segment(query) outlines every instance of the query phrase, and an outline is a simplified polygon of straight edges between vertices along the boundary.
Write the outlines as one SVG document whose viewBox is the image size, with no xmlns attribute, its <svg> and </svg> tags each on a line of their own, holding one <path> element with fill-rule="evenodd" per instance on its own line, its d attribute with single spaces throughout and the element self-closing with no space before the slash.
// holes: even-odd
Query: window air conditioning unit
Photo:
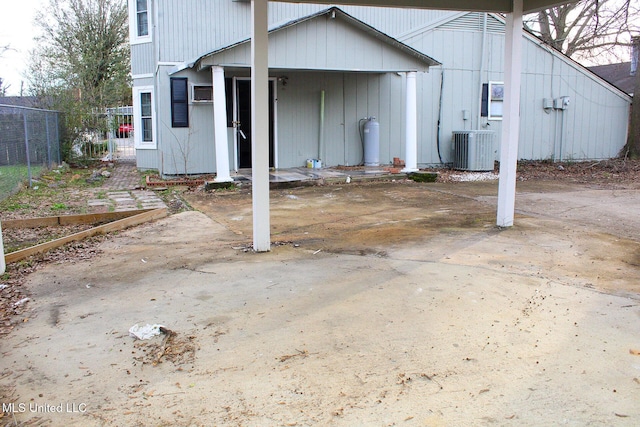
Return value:
<svg viewBox="0 0 640 427">
<path fill-rule="evenodd" d="M 494 148 L 494 131 L 478 130 L 453 132 L 454 157 L 453 168 L 457 170 L 472 171 L 492 171 L 494 168 L 495 153 Z"/>
</svg>

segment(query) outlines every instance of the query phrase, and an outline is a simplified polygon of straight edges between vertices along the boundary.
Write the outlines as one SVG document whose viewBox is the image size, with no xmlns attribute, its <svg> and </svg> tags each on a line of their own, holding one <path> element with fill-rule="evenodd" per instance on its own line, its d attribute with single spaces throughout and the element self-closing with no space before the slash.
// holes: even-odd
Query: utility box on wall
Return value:
<svg viewBox="0 0 640 427">
<path fill-rule="evenodd" d="M 474 130 L 470 131 L 453 131 L 453 141 L 454 157 L 453 168 L 458 170 L 473 171 L 492 171 L 494 168 L 494 140 L 495 132 L 484 130 Z"/>
</svg>

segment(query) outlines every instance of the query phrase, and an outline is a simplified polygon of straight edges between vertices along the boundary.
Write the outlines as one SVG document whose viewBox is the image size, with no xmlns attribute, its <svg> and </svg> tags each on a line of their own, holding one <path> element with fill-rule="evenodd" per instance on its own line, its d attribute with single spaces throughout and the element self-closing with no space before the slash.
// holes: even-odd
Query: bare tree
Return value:
<svg viewBox="0 0 640 427">
<path fill-rule="evenodd" d="M 5 95 L 6 97 L 6 92 L 10 85 L 5 85 L 4 83 L 4 79 L 0 77 L 0 96 L 4 97 Z"/>
<path fill-rule="evenodd" d="M 41 33 L 36 39 L 38 47 L 31 53 L 30 82 L 36 91 L 67 90 L 73 91 L 76 98 L 94 107 L 121 103 L 130 97 L 129 76 L 130 56 L 128 42 L 128 13 L 126 0 L 49 0 L 48 7 L 38 13 L 36 17 L 36 23 Z"/>
<path fill-rule="evenodd" d="M 640 6 L 630 0 L 580 0 L 580 1 L 540 11 L 525 18 L 525 27 L 555 49 L 576 60 L 597 63 L 608 63 L 622 60 L 621 56 L 627 52 L 619 47 L 630 46 L 632 32 L 640 30 L 639 23 L 632 18 L 638 14 Z"/>
<path fill-rule="evenodd" d="M 6 85 L 5 86 L 4 81 L 5 80 L 0 77 L 0 96 L 6 96 L 6 91 L 10 86 L 11 85 Z M 10 50 L 10 45 L 3 45 L 5 46 L 0 46 L 0 59 L 4 54 L 4 53 Z"/>
<path fill-rule="evenodd" d="M 40 33 L 35 39 L 37 47 L 32 51 L 27 75 L 31 94 L 46 99 L 50 107 L 65 112 L 66 128 L 69 132 L 65 139 L 65 149 L 69 154 L 71 145 L 84 131 L 106 131 L 106 121 L 95 113 L 106 111 L 106 107 L 131 104 L 130 76 L 130 50 L 128 42 L 128 9 L 126 0 L 49 0 L 47 7 L 37 14 L 35 21 Z"/>
</svg>

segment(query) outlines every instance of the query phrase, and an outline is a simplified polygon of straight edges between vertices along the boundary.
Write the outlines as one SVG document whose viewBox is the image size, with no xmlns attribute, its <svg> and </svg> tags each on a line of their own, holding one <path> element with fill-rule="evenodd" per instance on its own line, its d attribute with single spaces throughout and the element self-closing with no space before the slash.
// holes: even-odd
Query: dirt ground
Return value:
<svg viewBox="0 0 640 427">
<path fill-rule="evenodd" d="M 257 255 L 251 251 L 251 191 L 189 192 L 183 195 L 195 210 L 126 231 L 99 244 L 101 253 L 88 261 L 47 265 L 29 276 L 30 305 L 20 326 L 0 341 L 3 425 L 106 426 L 307 426 L 311 425 L 364 426 L 554 425 L 635 426 L 640 425 L 640 193 L 635 182 L 604 179 L 588 183 L 533 180 L 518 181 L 516 226 L 506 229 L 495 228 L 496 182 L 443 183 L 381 182 L 293 188 L 271 191 L 272 252 Z M 127 333 L 131 325 L 162 324 L 172 332 L 138 342 Z"/>
</svg>

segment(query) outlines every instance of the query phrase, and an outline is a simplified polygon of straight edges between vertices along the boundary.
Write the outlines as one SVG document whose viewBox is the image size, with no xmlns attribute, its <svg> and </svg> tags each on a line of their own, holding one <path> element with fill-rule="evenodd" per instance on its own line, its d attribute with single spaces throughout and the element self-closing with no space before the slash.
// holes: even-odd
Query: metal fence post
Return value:
<svg viewBox="0 0 640 427">
<path fill-rule="evenodd" d="M 47 167 L 50 168 L 52 167 L 51 150 L 50 138 L 49 127 L 49 113 L 45 111 L 45 130 L 47 146 Z"/>
<path fill-rule="evenodd" d="M 32 185 L 32 175 L 30 158 L 29 147 L 29 137 L 28 130 L 27 115 L 27 111 L 23 111 L 24 133 L 25 145 L 26 153 L 26 157 L 28 172 L 28 177 L 29 187 L 33 186 Z"/>
<path fill-rule="evenodd" d="M 61 147 L 59 129 L 59 112 L 55 112 L 55 138 L 57 149 L 57 164 L 60 165 L 61 163 Z"/>
<path fill-rule="evenodd" d="M 114 144 L 113 137 L 114 133 L 115 133 L 113 129 L 114 125 L 114 121 L 113 112 L 111 108 L 107 108 L 106 121 L 107 119 L 107 128 L 108 142 L 109 160 L 113 162 L 115 158 L 114 151 Z"/>
</svg>

